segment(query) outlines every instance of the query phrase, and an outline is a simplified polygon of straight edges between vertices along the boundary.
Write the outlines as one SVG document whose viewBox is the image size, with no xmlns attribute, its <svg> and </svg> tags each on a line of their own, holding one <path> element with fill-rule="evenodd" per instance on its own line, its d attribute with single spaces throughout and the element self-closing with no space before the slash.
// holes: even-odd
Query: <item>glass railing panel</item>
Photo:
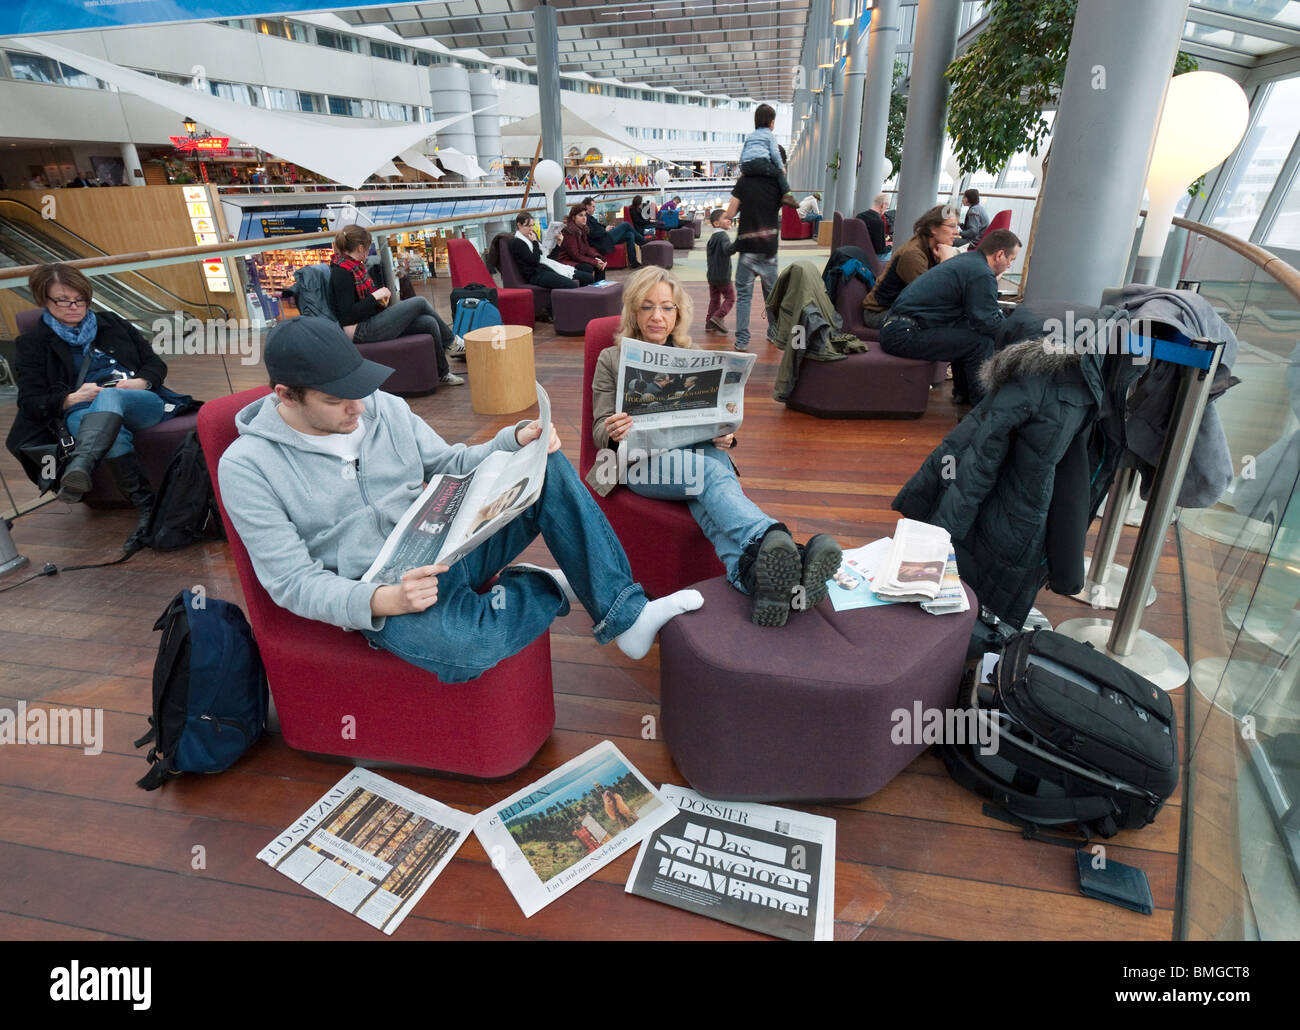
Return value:
<svg viewBox="0 0 1300 1030">
<path fill-rule="evenodd" d="M 1300 761 L 1300 660 L 1300 500 L 1300 301 L 1272 275 L 1218 241 L 1197 236 L 1185 274 L 1214 305 L 1238 336 L 1240 351 L 1232 372 L 1242 381 L 1216 400 L 1236 475 L 1228 492 L 1213 508 L 1181 511 L 1177 528 L 1183 559 L 1191 679 L 1187 697 L 1188 797 L 1182 927 L 1187 938 L 1300 938 Z"/>
</svg>

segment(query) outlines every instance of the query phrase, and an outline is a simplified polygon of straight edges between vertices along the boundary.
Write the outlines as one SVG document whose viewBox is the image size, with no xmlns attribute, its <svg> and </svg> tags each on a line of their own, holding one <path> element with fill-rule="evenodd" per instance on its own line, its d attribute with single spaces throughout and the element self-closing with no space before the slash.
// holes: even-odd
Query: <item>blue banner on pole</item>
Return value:
<svg viewBox="0 0 1300 1030">
<path fill-rule="evenodd" d="M 112 28 L 149 24 L 201 21 L 258 16 L 267 17 L 287 14 L 341 9 L 342 5 L 322 5 L 319 0 L 188 0 L 181 2 L 175 0 L 10 0 L 0 4 L 0 37 Z M 383 4 L 347 4 L 348 9 Z"/>
</svg>

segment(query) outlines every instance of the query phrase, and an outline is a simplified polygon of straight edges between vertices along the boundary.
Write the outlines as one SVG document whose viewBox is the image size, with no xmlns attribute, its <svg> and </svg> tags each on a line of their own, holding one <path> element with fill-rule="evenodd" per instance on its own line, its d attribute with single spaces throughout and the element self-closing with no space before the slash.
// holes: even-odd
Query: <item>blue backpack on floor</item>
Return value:
<svg viewBox="0 0 1300 1030">
<path fill-rule="evenodd" d="M 152 767 L 136 785 L 150 791 L 183 772 L 219 772 L 229 767 L 251 747 L 265 729 L 268 709 L 268 686 L 253 634 L 242 611 L 233 604 L 201 596 L 187 590 L 177 594 L 153 626 L 163 634 L 153 673 L 153 711 L 148 732 L 134 743 L 136 748 L 154 742 L 146 758 Z"/>
<path fill-rule="evenodd" d="M 480 328 L 503 325 L 503 320 L 499 310 L 489 299 L 465 297 L 456 303 L 453 321 L 453 331 L 455 335 L 463 337 L 470 331 Z"/>
</svg>

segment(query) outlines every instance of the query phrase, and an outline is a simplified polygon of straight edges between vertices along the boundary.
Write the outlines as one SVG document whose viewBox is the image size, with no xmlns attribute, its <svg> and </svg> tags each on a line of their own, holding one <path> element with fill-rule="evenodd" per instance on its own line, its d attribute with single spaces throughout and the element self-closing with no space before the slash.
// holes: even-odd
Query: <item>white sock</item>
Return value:
<svg viewBox="0 0 1300 1030">
<path fill-rule="evenodd" d="M 554 579 L 571 605 L 578 605 L 581 603 L 563 572 L 558 569 L 550 569 L 524 562 L 516 562 L 515 567 L 530 569 L 544 573 Z"/>
<path fill-rule="evenodd" d="M 649 651 L 660 628 L 677 615 L 699 609 L 703 603 L 703 597 L 698 591 L 687 589 L 648 602 L 632 626 L 613 640 L 628 657 L 637 660 L 643 658 Z"/>
</svg>

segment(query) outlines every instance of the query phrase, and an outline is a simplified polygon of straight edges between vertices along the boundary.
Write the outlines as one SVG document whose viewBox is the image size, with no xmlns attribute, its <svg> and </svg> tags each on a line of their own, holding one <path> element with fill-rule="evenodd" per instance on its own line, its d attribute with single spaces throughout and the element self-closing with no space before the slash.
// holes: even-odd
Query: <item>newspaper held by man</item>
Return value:
<svg viewBox="0 0 1300 1030">
<path fill-rule="evenodd" d="M 665 449 L 687 447 L 735 432 L 742 423 L 745 385 L 756 359 L 756 354 L 655 345 L 625 337 L 621 342 L 618 376 L 619 410 L 633 417 L 632 426 L 625 440 L 629 455 L 646 454 Z"/>
<path fill-rule="evenodd" d="M 476 817 L 446 806 L 365 769 L 356 768 L 347 774 L 260 852 L 256 857 L 302 886 L 390 935 L 419 901 L 471 831 Z"/>
<path fill-rule="evenodd" d="M 760 804 L 712 800 L 684 787 L 664 783 L 659 792 L 680 811 L 647 839 L 638 853 L 625 891 L 737 925 L 791 940 L 829 940 L 833 937 L 835 837 L 834 819 Z"/>
<path fill-rule="evenodd" d="M 539 437 L 515 452 L 494 451 L 468 474 L 435 476 L 395 526 L 372 565 L 362 577 L 362 582 L 398 583 L 406 570 L 436 564 L 451 566 L 534 503 L 540 495 L 544 480 L 550 436 L 550 399 L 540 384 L 536 384 L 541 430 Z"/>
<path fill-rule="evenodd" d="M 952 546 L 949 533 L 943 528 L 904 518 L 897 523 L 889 553 L 879 571 L 874 587 L 876 594 L 891 600 L 930 602 L 939 595 Z"/>
<path fill-rule="evenodd" d="M 527 918 L 635 845 L 677 813 L 610 741 L 606 740 L 481 813 L 473 830 Z"/>
</svg>

